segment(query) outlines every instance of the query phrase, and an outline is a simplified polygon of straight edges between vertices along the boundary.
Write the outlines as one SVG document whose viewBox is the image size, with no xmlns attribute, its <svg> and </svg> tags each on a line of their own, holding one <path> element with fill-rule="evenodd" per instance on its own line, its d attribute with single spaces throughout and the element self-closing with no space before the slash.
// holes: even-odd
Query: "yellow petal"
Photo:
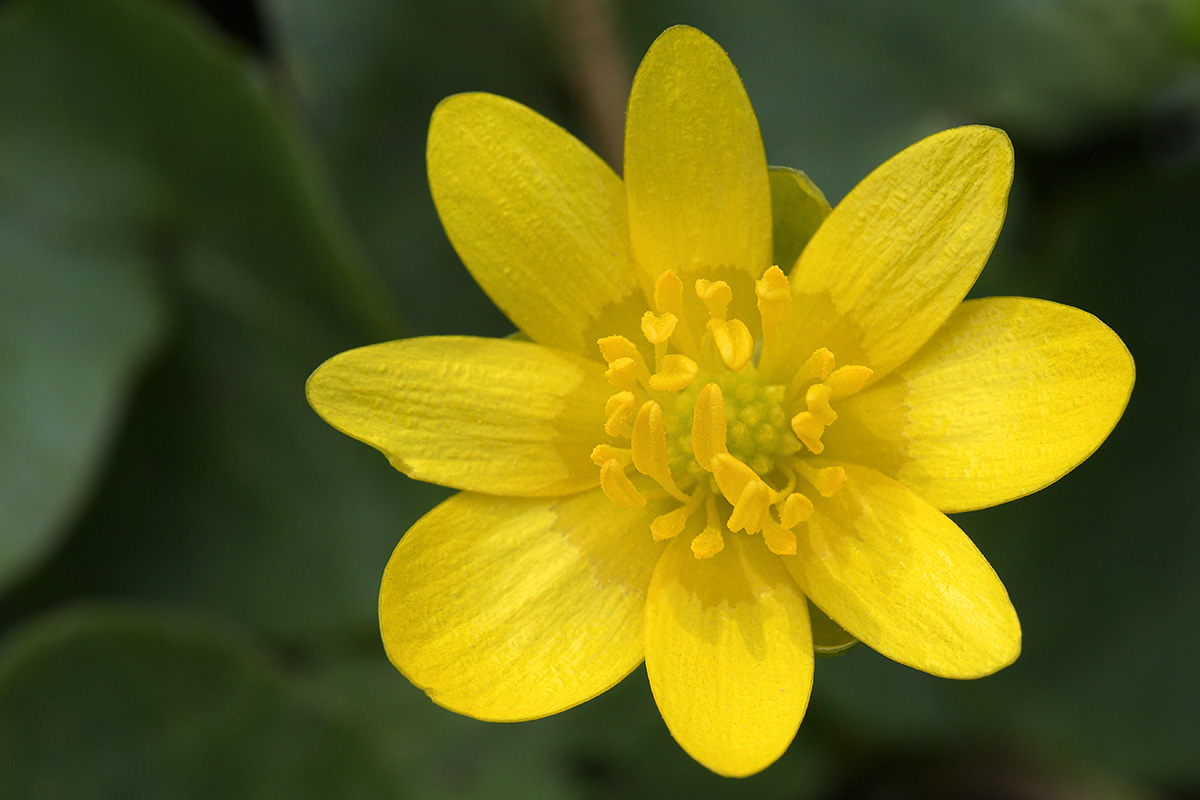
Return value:
<svg viewBox="0 0 1200 800">
<path fill-rule="evenodd" d="M 724 549 L 711 558 L 696 558 L 685 536 L 672 540 L 655 569 L 646 606 L 645 652 L 647 672 L 656 702 L 672 735 L 692 757 L 713 771 L 726 776 L 746 776 L 768 767 L 789 747 L 803 717 L 811 691 L 814 663 L 807 601 L 779 562 L 760 541 L 740 535 L 727 535 Z"/>
<path fill-rule="evenodd" d="M 602 365 L 533 343 L 466 337 L 427 337 L 385 343 L 343 352 L 318 367 L 305 385 L 310 404 L 331 426 L 382 451 L 396 468 L 414 478 L 457 488 L 506 495 L 556 495 L 594 487 L 599 477 L 589 453 L 604 436 L 604 409 L 611 389 L 604 380 Z"/>
<path fill-rule="evenodd" d="M 627 111 L 624 175 L 629 205 L 629 229 L 634 254 L 649 286 L 664 270 L 673 269 L 688 288 L 698 276 L 730 280 L 735 300 L 729 315 L 746 320 L 757 319 L 752 283 L 772 262 L 772 219 L 767 167 L 757 121 L 738 75 L 725 52 L 703 33 L 684 25 L 666 30 L 651 46 L 635 76 Z"/>
<path fill-rule="evenodd" d="M 961 511 L 989 506 L 1027 495 L 1055 481 L 1088 457 L 1105 439 L 1123 413 L 1134 382 L 1134 363 L 1120 338 L 1090 313 L 1046 301 L 1018 298 L 989 298 L 966 302 L 920 352 L 886 380 L 862 395 L 842 400 L 843 418 L 826 434 L 827 451 L 889 473 L 943 511 Z"/>
<path fill-rule="evenodd" d="M 873 368 L 875 381 L 904 361 L 929 339 L 964 297 L 987 260 L 1004 219 L 1013 170 L 1012 147 L 1003 131 L 976 126 L 953 129 L 928 137 L 895 156 L 866 177 L 825 219 L 805 248 L 789 278 L 793 291 L 793 311 L 788 326 L 792 351 L 800 358 L 819 347 L 828 347 L 842 364 L 862 364 Z"/>
<path fill-rule="evenodd" d="M 380 596 L 380 623 L 385 649 L 393 664 L 440 705 L 478 719 L 508 721 L 543 717 L 583 702 L 613 686 L 641 662 L 645 593 L 661 546 L 653 543 L 648 532 L 650 514 L 617 508 L 598 490 L 552 500 L 507 498 L 461 493 L 441 504 L 415 524 L 400 541 L 384 573 Z"/>
<path fill-rule="evenodd" d="M 624 189 L 618 176 L 591 151 L 565 131 L 519 103 L 488 94 L 462 94 L 445 99 L 434 112 L 428 136 L 427 163 L 432 195 L 446 233 L 469 271 L 497 305 L 533 340 L 594 357 L 597 337 L 611 333 L 638 334 L 638 318 L 646 308 L 629 252 Z"/>
<path fill-rule="evenodd" d="M 1020 624 L 1004 587 L 982 554 L 951 520 L 898 483 L 868 468 L 844 464 L 849 483 L 831 498 L 814 500 L 815 512 L 807 524 L 798 528 L 798 554 L 781 558 L 806 595 L 845 630 L 888 658 L 935 675 L 953 678 L 971 678 L 985 676 L 1013 662 L 1020 652 Z"/>
</svg>

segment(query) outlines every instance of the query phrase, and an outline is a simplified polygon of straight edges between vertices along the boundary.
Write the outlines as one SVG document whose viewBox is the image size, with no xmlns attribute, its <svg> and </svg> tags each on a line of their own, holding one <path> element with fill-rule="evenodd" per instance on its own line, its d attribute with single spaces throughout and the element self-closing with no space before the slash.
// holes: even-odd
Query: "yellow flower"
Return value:
<svg viewBox="0 0 1200 800">
<path fill-rule="evenodd" d="M 749 775 L 773 763 L 791 743 L 809 701 L 814 655 L 808 600 L 864 643 L 893 660 L 939 676 L 974 679 L 1007 666 L 1020 651 L 1020 626 L 1004 587 L 966 535 L 943 513 L 985 507 L 1026 495 L 1060 478 L 1097 448 L 1123 413 L 1134 379 L 1133 361 L 1118 336 L 1086 312 L 1037 299 L 997 298 L 961 302 L 990 254 L 1004 216 L 1012 172 L 1012 148 L 1003 132 L 979 126 L 948 130 L 915 144 L 876 169 L 833 210 L 799 172 L 768 170 L 755 116 L 727 54 L 698 30 L 677 26 L 657 39 L 638 69 L 628 106 L 624 181 L 568 133 L 516 102 L 485 94 L 454 95 L 432 115 L 427 156 L 433 198 L 448 236 L 477 281 L 530 340 L 427 336 L 344 352 L 318 368 L 306 387 L 311 405 L 334 427 L 383 451 L 397 469 L 415 478 L 461 489 L 407 531 L 385 570 L 380 597 L 381 632 L 391 662 L 438 704 L 486 720 L 523 720 L 557 713 L 605 691 L 644 661 L 656 702 L 673 736 L 696 760 L 722 775 Z M 795 263 L 773 264 L 783 239 L 808 236 L 782 209 L 803 206 L 823 220 Z"/>
</svg>

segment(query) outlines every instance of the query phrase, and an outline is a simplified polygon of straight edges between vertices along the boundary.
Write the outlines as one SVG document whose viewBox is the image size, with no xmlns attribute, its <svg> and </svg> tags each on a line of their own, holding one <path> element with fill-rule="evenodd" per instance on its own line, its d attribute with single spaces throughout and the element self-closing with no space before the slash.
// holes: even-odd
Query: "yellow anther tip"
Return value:
<svg viewBox="0 0 1200 800">
<path fill-rule="evenodd" d="M 805 402 L 808 410 L 818 422 L 825 426 L 832 424 L 837 418 L 837 413 L 831 408 L 830 401 L 833 395 L 833 389 L 828 384 L 820 383 L 810 386 L 805 395 Z"/>
<path fill-rule="evenodd" d="M 672 270 L 667 270 L 658 277 L 655 283 L 654 294 L 655 307 L 660 314 L 673 313 L 678 315 L 682 308 L 682 299 L 683 283 Z"/>
<path fill-rule="evenodd" d="M 714 455 L 727 453 L 725 407 L 723 395 L 719 386 L 714 383 L 710 383 L 701 389 L 693 409 L 692 426 L 692 442 L 694 458 L 701 467 L 708 471 L 712 470 L 711 461 Z"/>
<path fill-rule="evenodd" d="M 830 467 L 816 470 L 812 482 L 823 497 L 830 497 L 842 489 L 847 484 L 847 477 L 843 467 Z"/>
<path fill-rule="evenodd" d="M 656 541 L 662 541 L 673 538 L 682 532 L 686 524 L 689 514 L 689 510 L 686 506 L 682 506 L 657 517 L 650 523 L 652 538 Z"/>
<path fill-rule="evenodd" d="M 780 523 L 786 528 L 790 529 L 811 518 L 814 508 L 812 501 L 806 496 L 796 491 L 787 496 L 780 508 Z"/>
<path fill-rule="evenodd" d="M 705 304 L 712 318 L 724 319 L 728 306 L 732 299 L 732 290 L 725 281 L 710 281 L 706 279 L 698 279 L 695 284 L 695 291 L 697 295 Z"/>
<path fill-rule="evenodd" d="M 625 391 L 630 391 L 636 386 L 637 378 L 637 365 L 633 358 L 621 357 L 610 362 L 609 368 L 605 373 L 605 377 L 611 385 L 618 389 Z"/>
<path fill-rule="evenodd" d="M 714 342 L 723 361 L 731 371 L 739 371 L 747 365 L 753 356 L 754 340 L 746 325 L 739 319 L 724 320 L 713 318 L 707 324 L 708 330 L 712 333 Z"/>
<path fill-rule="evenodd" d="M 681 354 L 670 354 L 663 357 L 660 367 L 660 371 L 650 376 L 648 383 L 651 389 L 658 391 L 676 392 L 688 388 L 695 379 L 698 372 L 698 365 L 690 358 Z"/>
<path fill-rule="evenodd" d="M 638 491 L 624 471 L 618 460 L 610 459 L 601 466 L 601 488 L 609 499 L 615 504 L 619 506 L 634 508 L 643 508 L 647 501 Z"/>
<path fill-rule="evenodd" d="M 601 338 L 597 342 L 604 360 L 610 363 L 622 358 L 636 358 L 637 348 L 630 340 L 623 336 L 614 335 Z"/>
<path fill-rule="evenodd" d="M 803 411 L 794 416 L 791 421 L 791 428 L 798 439 L 814 454 L 820 454 L 824 448 L 821 438 L 825 427 L 810 411 Z"/>
<path fill-rule="evenodd" d="M 657 345 L 666 342 L 674 332 L 677 325 L 678 320 L 675 314 L 668 312 L 658 315 L 648 311 L 643 314 L 641 321 L 641 329 L 643 334 L 650 343 Z"/>
<path fill-rule="evenodd" d="M 724 549 L 724 541 L 720 531 L 710 528 L 706 528 L 691 541 L 691 549 L 696 559 L 705 559 L 714 557 Z"/>
<path fill-rule="evenodd" d="M 797 551 L 797 538 L 791 530 L 769 520 L 763 529 L 764 540 L 769 550 L 776 555 L 794 555 Z"/>
<path fill-rule="evenodd" d="M 851 395 L 865 388 L 874 371 L 863 365 L 846 365 L 833 371 L 824 381 L 832 388 L 833 397 L 837 398 Z"/>
</svg>

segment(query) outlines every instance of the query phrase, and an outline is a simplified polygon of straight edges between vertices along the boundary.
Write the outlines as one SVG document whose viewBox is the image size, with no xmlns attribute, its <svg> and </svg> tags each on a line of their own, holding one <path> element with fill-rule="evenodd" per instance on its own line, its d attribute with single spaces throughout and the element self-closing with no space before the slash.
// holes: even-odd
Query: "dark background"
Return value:
<svg viewBox="0 0 1200 800">
<path fill-rule="evenodd" d="M 1135 799 L 1200 797 L 1200 633 L 1200 441 L 1196 309 L 1200 294 L 1200 9 L 1192 0 L 788 1 L 281 0 L 200 6 L 162 0 L 10 0 L 0 4 L 0 798 L 662 797 Z M 508 334 L 510 326 L 467 277 L 441 232 L 424 180 L 424 137 L 430 111 L 448 93 L 483 89 L 515 98 L 563 124 L 617 164 L 622 101 L 637 60 L 661 29 L 681 21 L 700 27 L 728 49 L 760 117 L 769 162 L 804 169 L 834 202 L 877 164 L 928 133 L 969 121 L 1003 127 L 1015 142 L 1017 170 L 1006 228 L 974 294 L 1039 296 L 1089 309 L 1117 331 L 1135 355 L 1139 378 L 1126 416 L 1099 452 L 1064 480 L 1026 500 L 957 518 L 1003 577 L 1024 624 L 1024 653 L 1014 666 L 980 682 L 945 682 L 894 664 L 863 648 L 818 664 L 811 709 L 790 752 L 761 776 L 721 780 L 694 763 L 669 739 L 640 670 L 601 698 L 550 719 L 512 725 L 479 723 L 436 708 L 385 661 L 374 612 L 381 568 L 405 528 L 445 493 L 406 480 L 373 451 L 327 428 L 303 402 L 303 380 L 323 359 L 350 347 L 416 333 Z"/>
</svg>

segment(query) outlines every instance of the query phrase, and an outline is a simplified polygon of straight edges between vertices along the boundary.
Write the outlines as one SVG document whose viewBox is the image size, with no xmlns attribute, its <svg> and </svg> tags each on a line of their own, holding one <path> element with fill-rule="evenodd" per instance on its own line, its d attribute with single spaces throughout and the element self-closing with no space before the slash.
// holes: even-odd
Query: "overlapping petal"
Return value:
<svg viewBox="0 0 1200 800">
<path fill-rule="evenodd" d="M 1118 336 L 1090 313 L 1051 302 L 1024 298 L 988 298 L 965 302 L 919 353 L 877 386 L 844 402 L 842 422 L 830 429 L 830 446 L 842 456 L 886 472 L 944 511 L 961 511 L 994 505 L 1032 493 L 1060 478 L 1089 456 L 1109 434 L 1124 411 L 1134 382 L 1134 361 Z"/>
<path fill-rule="evenodd" d="M 380 594 L 380 624 L 386 651 L 393 664 L 436 702 L 459 713 L 486 720 L 509 721 L 547 716 L 583 702 L 614 685 L 641 662 L 646 587 L 661 549 L 648 535 L 648 519 L 642 512 L 615 508 L 599 490 L 547 501 L 460 493 L 435 508 L 404 535 L 386 568 Z"/>
<path fill-rule="evenodd" d="M 796 358 L 801 360 L 818 347 L 827 347 L 844 363 L 860 363 L 873 368 L 876 381 L 901 364 L 929 339 L 964 297 L 987 260 L 1004 219 L 1013 170 L 1012 146 L 1003 131 L 979 126 L 946 130 L 916 143 L 877 168 L 839 203 L 813 236 L 790 275 L 794 298 L 788 334 Z"/>
<path fill-rule="evenodd" d="M 428 136 L 427 165 L 432 196 L 447 235 L 474 278 L 506 315 L 535 341 L 594 357 L 596 339 L 605 334 L 637 332 L 637 313 L 645 306 L 629 251 L 625 191 L 620 179 L 602 160 L 566 131 L 519 103 L 490 94 L 462 94 L 445 99 L 434 112 Z"/>
<path fill-rule="evenodd" d="M 848 478 L 846 486 L 830 498 L 817 498 L 814 515 L 798 536 L 797 554 L 781 558 L 807 596 L 852 635 L 888 658 L 941 677 L 974 678 L 990 674 L 1013 662 L 1020 651 L 1021 635 L 1018 619 L 1004 587 L 982 554 L 950 519 L 894 480 L 862 466 L 842 464 Z"/>
<path fill-rule="evenodd" d="M 791 743 L 806 709 L 812 685 L 814 656 L 806 599 L 775 556 L 758 542 L 742 535 L 727 535 L 725 549 L 714 558 L 701 560 L 693 556 L 687 536 L 674 539 L 654 570 L 647 600 L 645 646 L 647 671 L 657 704 L 673 736 L 692 757 L 720 775 L 745 777 L 773 763 Z"/>
<path fill-rule="evenodd" d="M 599 476 L 588 455 L 603 435 L 603 403 L 611 392 L 600 364 L 530 342 L 463 337 L 427 337 L 382 343 L 345 352 L 320 365 L 306 384 L 309 403 L 331 426 L 382 451 L 397 468 L 411 477 L 461 489 L 504 495 L 541 496 L 563 494 L 597 486 Z"/>
<path fill-rule="evenodd" d="M 749 283 L 772 264 L 772 221 L 767 166 L 757 120 L 736 71 L 723 50 L 703 33 L 683 25 L 666 30 L 653 44 L 638 68 L 629 100 L 626 124 L 624 179 L 628 196 L 630 238 L 634 256 L 647 281 L 672 268 L 689 286 L 696 277 L 728 279 L 734 288 L 733 315 L 753 321 L 753 294 Z"/>
</svg>

